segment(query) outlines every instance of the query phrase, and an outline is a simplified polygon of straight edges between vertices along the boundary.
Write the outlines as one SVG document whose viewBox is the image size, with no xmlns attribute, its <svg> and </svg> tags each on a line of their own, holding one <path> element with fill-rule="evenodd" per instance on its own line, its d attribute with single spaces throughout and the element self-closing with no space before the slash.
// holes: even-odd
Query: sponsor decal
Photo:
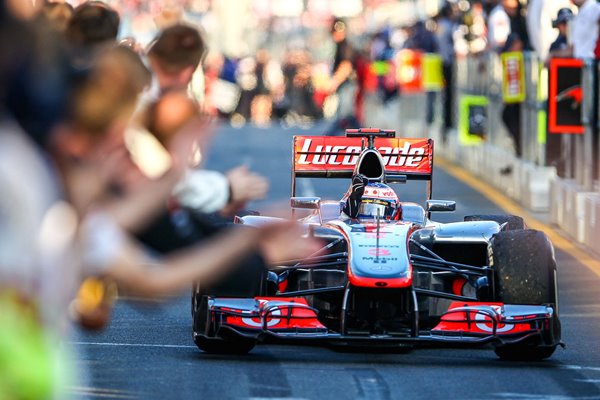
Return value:
<svg viewBox="0 0 600 400">
<path fill-rule="evenodd" d="M 295 136 L 295 171 L 346 170 L 352 170 L 356 164 L 362 149 L 363 138 L 299 136 Z M 381 155 L 388 172 L 427 174 L 431 174 L 432 141 L 424 139 L 376 138 L 375 146 Z"/>
<path fill-rule="evenodd" d="M 305 308 L 295 308 L 288 305 L 293 302 L 301 306 L 309 306 L 304 298 L 291 298 L 279 297 L 277 298 L 254 298 L 260 302 L 258 306 L 251 310 L 235 309 L 230 309 L 229 311 L 248 316 L 226 315 L 226 323 L 235 326 L 254 329 L 263 329 L 261 318 L 257 316 L 257 313 L 262 313 L 268 306 L 277 306 L 271 310 L 266 320 L 266 324 L 269 329 L 288 329 L 292 328 L 299 329 L 324 329 L 324 327 L 318 320 L 316 315 L 313 310 Z"/>
<path fill-rule="evenodd" d="M 493 325 L 490 318 L 478 312 L 475 316 L 475 321 L 489 321 L 487 322 L 480 322 L 476 323 L 477 328 L 484 332 L 488 332 L 493 333 Z M 515 326 L 514 324 L 504 324 L 498 323 L 496 330 L 497 333 L 504 333 L 513 330 Z M 489 307 L 493 308 L 497 315 L 501 315 L 501 306 L 496 305 L 492 305 Z"/>
<path fill-rule="evenodd" d="M 402 247 L 400 245 L 396 245 L 380 244 L 379 247 L 382 248 L 398 248 Z M 373 248 L 378 246 L 374 244 L 359 244 L 357 247 L 361 248 L 362 247 Z"/>
<path fill-rule="evenodd" d="M 370 187 L 365 187 L 365 191 L 363 196 L 379 196 L 380 198 L 387 199 L 396 199 L 397 197 L 394 191 L 390 190 L 374 189 Z"/>
<path fill-rule="evenodd" d="M 262 327 L 261 319 L 257 318 L 245 317 L 247 318 L 242 318 L 242 322 L 247 325 L 253 327 Z M 272 327 L 280 323 L 280 319 L 276 318 L 267 318 L 267 327 Z M 272 316 L 281 316 L 281 309 L 275 309 L 269 314 Z M 268 302 L 266 300 L 262 300 L 261 298 L 260 302 L 261 306 Z"/>
<path fill-rule="evenodd" d="M 379 247 L 380 248 L 373 248 L 368 250 L 368 254 L 374 256 L 388 256 L 392 253 L 390 251 Z"/>
<path fill-rule="evenodd" d="M 493 334 L 493 324 L 491 318 L 483 313 L 474 311 L 459 312 L 455 313 L 449 312 L 443 315 L 440 322 L 432 331 L 435 332 L 465 332 Z M 496 329 L 496 334 L 516 333 L 529 331 L 531 328 L 530 323 L 526 321 L 520 323 L 519 320 L 525 317 L 518 317 L 512 318 L 513 323 L 502 323 L 503 318 L 502 309 L 503 305 L 499 303 L 454 302 L 452 302 L 449 308 L 450 311 L 456 308 L 469 307 L 489 307 L 498 315 L 498 323 Z M 535 315 L 530 316 L 535 318 Z"/>
<path fill-rule="evenodd" d="M 370 257 L 362 257 L 361 259 L 364 261 L 370 261 L 374 263 L 386 263 L 389 261 L 398 261 L 398 258 L 396 257 L 369 256 Z"/>
</svg>

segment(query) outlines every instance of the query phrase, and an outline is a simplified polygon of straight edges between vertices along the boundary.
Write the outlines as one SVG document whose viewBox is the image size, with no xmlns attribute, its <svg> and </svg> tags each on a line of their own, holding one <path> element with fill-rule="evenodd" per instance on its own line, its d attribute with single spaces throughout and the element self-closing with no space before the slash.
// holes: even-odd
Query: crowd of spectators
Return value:
<svg viewBox="0 0 600 400">
<path fill-rule="evenodd" d="M 575 17 L 567 47 L 565 34 L 560 54 L 553 48 L 553 56 L 593 57 L 597 47 L 597 4 L 589 0 L 531 0 L 527 2 L 516 0 L 449 1 L 442 5 L 437 15 L 405 25 L 380 25 L 375 30 L 354 32 L 352 19 L 339 21 L 347 35 L 341 45 L 352 64 L 352 70 L 342 82 L 338 82 L 340 49 L 333 32 L 330 58 L 317 54 L 308 47 L 291 44 L 287 49 L 270 49 L 268 40 L 263 48 L 243 54 L 227 54 L 211 48 L 203 62 L 205 76 L 198 76 L 190 86 L 197 99 L 205 105 L 206 112 L 240 126 L 249 121 L 263 127 L 278 119 L 285 125 L 304 125 L 325 117 L 335 120 L 332 128 L 359 124 L 364 122 L 362 104 L 367 96 L 374 95 L 386 102 L 399 94 L 397 52 L 407 48 L 440 55 L 443 60 L 443 78 L 451 83 L 455 58 L 473 54 L 500 53 L 517 44 L 524 50 L 533 50 L 545 61 L 561 26 L 551 25 L 560 9 L 581 10 Z M 144 50 L 149 45 L 158 30 L 175 21 L 199 22 L 209 12 L 210 2 L 193 0 L 111 1 L 106 1 L 121 15 L 120 37 Z M 444 101 L 443 126 L 446 132 L 453 126 L 451 101 Z M 57 8 L 51 12 L 63 14 L 52 19 L 60 25 L 68 12 Z M 445 85 L 443 97 L 449 100 L 453 98 L 452 85 Z M 433 121 L 433 108 L 429 105 L 426 114 L 428 124 Z M 509 130 L 516 139 L 519 135 L 508 122 Z M 433 103 L 434 93 L 429 92 L 427 105 Z M 74 0 L 68 2 L 77 6 L 81 1 Z"/>
<path fill-rule="evenodd" d="M 553 55 L 585 57 L 593 56 L 597 41 L 597 22 L 586 23 L 597 19 L 595 2 L 579 0 L 531 0 L 527 2 L 516 0 L 477 0 L 468 2 L 446 1 L 437 15 L 406 25 L 382 25 L 371 31 L 353 31 L 354 19 L 339 20 L 347 36 L 341 45 L 352 64 L 352 71 L 342 82 L 338 82 L 340 49 L 333 32 L 330 58 L 314 52 L 306 45 L 290 44 L 289 48 L 270 48 L 268 40 L 262 48 L 242 54 L 227 54 L 211 48 L 203 62 L 205 76 L 197 76 L 190 87 L 196 98 L 205 105 L 206 112 L 240 126 L 249 121 L 262 127 L 278 120 L 285 125 L 304 125 L 327 116 L 335 121 L 332 128 L 363 123 L 363 101 L 373 94 L 385 102 L 399 95 L 398 73 L 398 52 L 407 48 L 440 55 L 443 60 L 443 77 L 446 82 L 452 82 L 455 57 L 507 51 L 509 45 L 520 44 L 524 50 L 535 50 L 543 61 L 548 57 L 549 48 L 559 32 L 551 25 L 560 8 L 574 10 L 581 5 L 581 12 L 574 17 L 580 22 L 574 23 L 569 44 Z M 210 2 L 190 0 L 116 1 L 107 1 L 122 17 L 119 37 L 136 45 L 139 50 L 147 48 L 159 29 L 176 21 L 186 21 L 201 25 L 202 18 L 210 11 Z M 445 132 L 453 126 L 451 101 L 444 101 L 443 124 Z M 446 85 L 442 92 L 445 99 L 453 99 L 452 85 Z M 433 108 L 429 105 L 426 114 L 428 124 L 433 121 Z M 53 19 L 60 24 L 67 12 L 56 10 L 64 15 Z M 433 103 L 434 93 L 429 92 L 427 105 Z M 82 1 L 73 0 L 68 3 L 76 5 Z"/>
<path fill-rule="evenodd" d="M 198 162 L 213 129 L 198 103 L 187 89 L 207 48 L 197 28 L 178 23 L 162 28 L 147 52 L 138 53 L 131 43 L 117 43 L 120 14 L 104 2 L 87 1 L 74 8 L 43 3 L 40 9 L 21 9 L 22 2 L 0 2 L 0 183 L 5 194 L 0 201 L 0 397 L 14 399 L 65 398 L 65 385 L 77 386 L 60 342 L 73 322 L 95 330 L 108 324 L 114 289 L 152 298 L 188 291 L 192 282 L 200 283 L 203 290 L 252 296 L 253 285 L 228 286 L 230 274 L 235 274 L 237 282 L 259 282 L 267 265 L 307 256 L 321 248 L 316 241 L 301 238 L 301 228 L 285 219 L 253 229 L 231 226 L 226 222 L 249 201 L 265 196 L 268 186 L 266 179 L 241 166 L 227 173 L 204 171 Z"/>
</svg>

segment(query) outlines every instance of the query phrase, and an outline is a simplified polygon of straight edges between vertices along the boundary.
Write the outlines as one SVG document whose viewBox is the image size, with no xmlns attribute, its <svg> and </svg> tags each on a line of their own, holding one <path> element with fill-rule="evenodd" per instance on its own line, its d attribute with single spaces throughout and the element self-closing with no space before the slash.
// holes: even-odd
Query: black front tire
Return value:
<svg viewBox="0 0 600 400">
<path fill-rule="evenodd" d="M 499 231 L 492 239 L 488 248 L 490 266 L 494 269 L 496 277 L 495 282 L 495 297 L 497 301 L 507 304 L 525 304 L 537 305 L 548 304 L 553 306 L 555 312 L 554 325 L 551 330 L 541 342 L 512 344 L 502 345 L 495 348 L 495 352 L 499 358 L 504 360 L 521 361 L 538 361 L 550 357 L 554 352 L 561 335 L 560 323 L 558 319 L 558 311 L 557 270 L 553 247 L 549 240 L 543 232 L 532 230 Z"/>
<path fill-rule="evenodd" d="M 198 348 L 203 351 L 210 354 L 240 355 L 244 355 L 249 353 L 254 348 L 256 343 L 253 341 L 243 341 L 239 342 L 222 339 L 217 339 L 213 338 L 209 339 L 202 337 L 196 337 L 194 341 Z"/>
<path fill-rule="evenodd" d="M 553 304 L 558 310 L 558 300 L 556 276 L 556 263 L 552 245 L 544 233 L 536 230 L 502 231 L 494 235 L 488 248 L 489 263 L 496 273 L 495 294 L 497 301 L 510 304 Z"/>
<path fill-rule="evenodd" d="M 548 358 L 552 356 L 556 349 L 556 346 L 550 346 L 546 347 L 536 346 L 518 345 L 509 345 L 499 346 L 495 348 L 495 353 L 500 359 L 508 361 L 540 361 Z"/>
</svg>

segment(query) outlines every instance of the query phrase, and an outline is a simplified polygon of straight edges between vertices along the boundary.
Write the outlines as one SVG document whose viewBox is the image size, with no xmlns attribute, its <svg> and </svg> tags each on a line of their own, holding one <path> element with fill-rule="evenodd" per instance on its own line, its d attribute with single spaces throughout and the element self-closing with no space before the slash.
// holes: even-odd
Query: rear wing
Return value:
<svg viewBox="0 0 600 400">
<path fill-rule="evenodd" d="M 351 178 L 358 160 L 361 153 L 369 144 L 368 137 L 294 136 L 293 145 L 292 188 L 292 197 L 295 197 L 296 178 Z M 431 199 L 433 163 L 433 140 L 425 139 L 383 137 L 379 136 L 370 139 L 374 141 L 374 146 L 382 156 L 386 174 L 405 175 L 408 180 L 428 180 L 428 199 Z"/>
</svg>

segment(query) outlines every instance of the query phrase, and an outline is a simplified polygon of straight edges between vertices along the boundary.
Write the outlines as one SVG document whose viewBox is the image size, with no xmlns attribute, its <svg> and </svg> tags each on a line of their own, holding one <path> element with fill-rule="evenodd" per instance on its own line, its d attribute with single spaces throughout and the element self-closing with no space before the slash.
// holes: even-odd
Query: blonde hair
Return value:
<svg viewBox="0 0 600 400">
<path fill-rule="evenodd" d="M 150 73 L 135 52 L 127 47 L 115 46 L 101 51 L 88 76 L 76 87 L 72 102 L 72 119 L 75 124 L 94 134 L 102 134 L 114 123 L 120 120 L 128 120 L 133 113 L 139 93 L 150 83 Z"/>
</svg>

